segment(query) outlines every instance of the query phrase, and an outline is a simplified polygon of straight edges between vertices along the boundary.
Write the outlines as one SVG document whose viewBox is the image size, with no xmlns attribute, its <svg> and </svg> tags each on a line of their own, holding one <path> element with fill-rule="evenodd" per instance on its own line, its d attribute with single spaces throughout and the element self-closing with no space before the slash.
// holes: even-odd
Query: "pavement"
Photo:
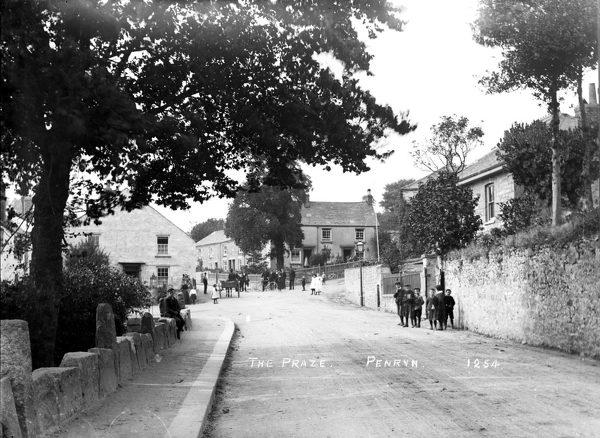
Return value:
<svg viewBox="0 0 600 438">
<path fill-rule="evenodd" d="M 212 406 L 216 388 L 235 328 L 231 319 L 215 315 L 213 302 L 208 295 L 201 294 L 196 304 L 190 306 L 192 317 L 192 329 L 182 333 L 181 338 L 173 348 L 163 351 L 149 367 L 135 375 L 133 380 L 122 383 L 122 387 L 104 399 L 99 407 L 92 411 L 79 414 L 58 430 L 47 436 L 72 438 L 83 436 L 112 438 L 133 436 L 191 438 L 201 437 Z"/>
</svg>

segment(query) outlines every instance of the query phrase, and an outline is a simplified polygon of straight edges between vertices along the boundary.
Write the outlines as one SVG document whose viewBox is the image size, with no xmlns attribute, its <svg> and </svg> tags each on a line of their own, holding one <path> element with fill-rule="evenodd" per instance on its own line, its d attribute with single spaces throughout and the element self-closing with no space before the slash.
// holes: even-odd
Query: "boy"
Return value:
<svg viewBox="0 0 600 438">
<path fill-rule="evenodd" d="M 430 324 L 430 330 L 434 330 L 435 310 L 434 300 L 435 294 L 435 290 L 434 288 L 430 288 L 429 292 L 429 296 L 427 297 L 426 304 L 426 315 L 429 320 Z M 437 331 L 437 323 L 435 323 L 435 328 Z"/>
<path fill-rule="evenodd" d="M 420 328 L 421 319 L 422 315 L 422 308 L 424 301 L 419 288 L 414 288 L 415 296 L 413 308 L 413 311 L 411 317 L 413 323 L 413 327 Z"/>
<path fill-rule="evenodd" d="M 447 324 L 448 318 L 449 317 L 451 322 L 451 326 L 454 330 L 454 322 L 453 324 L 454 317 L 453 312 L 453 308 L 456 304 L 454 299 L 451 295 L 451 290 L 447 288 L 446 292 L 446 296 L 444 298 L 445 307 L 446 313 L 445 324 L 445 328 L 447 328 Z"/>
</svg>

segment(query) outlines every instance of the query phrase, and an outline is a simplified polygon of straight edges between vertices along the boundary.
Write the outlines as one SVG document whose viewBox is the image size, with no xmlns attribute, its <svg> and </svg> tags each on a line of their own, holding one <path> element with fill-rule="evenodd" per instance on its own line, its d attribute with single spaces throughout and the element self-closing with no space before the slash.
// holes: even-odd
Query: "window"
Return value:
<svg viewBox="0 0 600 438">
<path fill-rule="evenodd" d="M 486 221 L 492 220 L 495 216 L 494 205 L 495 207 L 494 196 L 494 184 L 492 183 L 485 186 L 485 217 Z"/>
<path fill-rule="evenodd" d="M 358 241 L 364 241 L 364 229 L 355 229 L 355 240 Z"/>
<path fill-rule="evenodd" d="M 325 229 L 322 229 L 322 241 L 331 241 L 332 239 L 332 230 L 329 228 Z"/>
<path fill-rule="evenodd" d="M 213 252 L 214 248 L 213 247 L 209 247 L 209 258 L 213 258 Z"/>
<path fill-rule="evenodd" d="M 292 249 L 291 252 L 291 263 L 298 264 L 301 262 L 300 254 L 300 250 L 298 249 Z"/>
<path fill-rule="evenodd" d="M 158 284 L 159 286 L 168 285 L 169 281 L 169 267 L 157 267 L 157 274 Z"/>
<path fill-rule="evenodd" d="M 88 242 L 97 247 L 99 247 L 99 241 L 100 235 L 98 234 L 91 234 L 93 235 L 89 235 L 87 239 L 88 241 Z"/>
<path fill-rule="evenodd" d="M 167 237 L 157 237 L 157 253 L 160 255 L 164 255 L 168 254 L 168 248 L 169 238 Z"/>
<path fill-rule="evenodd" d="M 223 245 L 223 257 L 227 257 L 227 246 L 225 245 Z"/>
</svg>

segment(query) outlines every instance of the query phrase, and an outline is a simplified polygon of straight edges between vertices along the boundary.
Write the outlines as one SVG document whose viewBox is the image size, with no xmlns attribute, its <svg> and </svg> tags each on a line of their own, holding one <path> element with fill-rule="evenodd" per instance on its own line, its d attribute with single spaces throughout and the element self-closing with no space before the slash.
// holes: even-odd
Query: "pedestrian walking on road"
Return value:
<svg viewBox="0 0 600 438">
<path fill-rule="evenodd" d="M 426 315 L 429 320 L 430 324 L 430 329 L 434 331 L 434 326 L 437 330 L 437 326 L 435 323 L 435 309 L 434 302 L 435 292 L 435 288 L 431 288 L 429 291 L 429 294 L 426 300 Z"/>
<path fill-rule="evenodd" d="M 315 281 L 316 291 L 316 295 L 320 295 L 322 293 L 323 289 L 323 278 L 319 273 L 316 277 L 316 283 Z"/>
<path fill-rule="evenodd" d="M 411 318 L 413 322 L 413 327 L 421 328 L 420 327 L 422 315 L 422 307 L 424 303 L 423 297 L 421 296 L 421 292 L 419 288 L 415 288 L 414 291 L 415 293 L 413 309 Z"/>
<path fill-rule="evenodd" d="M 455 305 L 456 304 L 454 299 L 451 295 L 451 290 L 447 288 L 446 292 L 446 296 L 444 298 L 445 308 L 446 312 L 445 325 L 444 323 L 445 328 L 447 328 L 447 324 L 448 318 L 450 318 L 451 326 L 454 330 L 454 318 L 453 309 Z"/>
<path fill-rule="evenodd" d="M 316 295 L 316 274 L 313 273 L 312 276 L 310 287 L 311 291 L 311 295 Z"/>
<path fill-rule="evenodd" d="M 213 299 L 214 304 L 218 304 L 219 294 L 219 288 L 218 284 L 214 284 L 213 286 L 211 298 Z"/>
</svg>

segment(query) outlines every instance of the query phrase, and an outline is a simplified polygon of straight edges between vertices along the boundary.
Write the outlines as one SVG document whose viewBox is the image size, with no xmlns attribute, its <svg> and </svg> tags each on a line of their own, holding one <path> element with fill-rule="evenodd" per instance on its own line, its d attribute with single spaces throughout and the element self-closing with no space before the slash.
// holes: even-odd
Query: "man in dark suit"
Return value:
<svg viewBox="0 0 600 438">
<path fill-rule="evenodd" d="M 262 290 L 265 291 L 265 289 L 269 282 L 270 276 L 269 270 L 267 269 L 263 272 L 262 277 Z"/>
<path fill-rule="evenodd" d="M 292 290 L 294 289 L 295 275 L 295 271 L 292 267 L 290 270 L 289 279 L 289 289 Z"/>
<path fill-rule="evenodd" d="M 174 295 L 174 289 L 170 288 L 168 291 L 168 296 L 165 301 L 166 311 L 166 316 L 172 318 L 176 320 L 177 330 L 177 338 L 180 339 L 180 332 L 184 330 L 186 324 L 183 318 L 180 313 L 180 308 L 179 303 L 177 299 Z"/>
</svg>

